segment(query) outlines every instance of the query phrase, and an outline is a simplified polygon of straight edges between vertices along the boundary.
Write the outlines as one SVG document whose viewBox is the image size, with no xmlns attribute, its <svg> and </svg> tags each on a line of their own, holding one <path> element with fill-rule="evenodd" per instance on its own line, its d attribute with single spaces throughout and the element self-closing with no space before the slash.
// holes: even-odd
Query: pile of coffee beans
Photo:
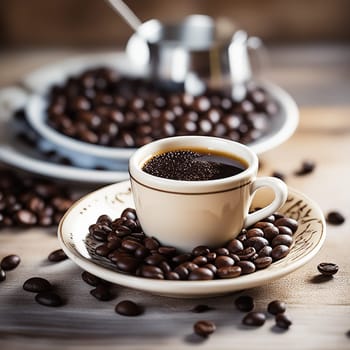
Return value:
<svg viewBox="0 0 350 350">
<path fill-rule="evenodd" d="M 229 94 L 222 91 L 206 91 L 203 95 L 194 97 L 182 92 L 166 91 L 150 81 L 120 76 L 116 71 L 102 67 L 88 70 L 77 76 L 69 78 L 63 86 L 53 86 L 49 94 L 49 101 L 47 111 L 47 121 L 49 125 L 58 131 L 68 136 L 88 143 L 114 147 L 138 147 L 157 139 L 171 136 L 192 134 L 207 135 L 227 138 L 247 144 L 259 139 L 270 129 L 270 117 L 278 113 L 279 107 L 263 88 L 252 82 L 248 84 L 246 98 L 239 102 L 234 101 Z"/>
<path fill-rule="evenodd" d="M 24 227 L 37 226 L 47 227 L 58 224 L 65 211 L 70 207 L 73 202 L 72 196 L 68 193 L 66 189 L 48 181 L 35 179 L 27 177 L 21 177 L 13 171 L 0 169 L 0 229 L 5 227 L 26 226 Z"/>
<path fill-rule="evenodd" d="M 293 234 L 297 231 L 298 223 L 293 219 L 277 213 L 266 218 L 247 229 L 243 229 L 238 237 L 229 241 L 225 246 L 215 249 L 204 246 L 195 247 L 191 252 L 184 253 L 178 252 L 175 247 L 161 245 L 155 238 L 146 236 L 139 224 L 135 209 L 127 208 L 122 213 L 120 217 L 114 220 L 106 215 L 100 216 L 95 224 L 90 225 L 87 242 L 92 254 L 107 259 L 115 265 L 118 271 L 129 274 L 147 278 L 174 280 L 206 280 L 232 278 L 266 268 L 274 261 L 282 259 L 288 254 L 293 241 Z"/>
</svg>

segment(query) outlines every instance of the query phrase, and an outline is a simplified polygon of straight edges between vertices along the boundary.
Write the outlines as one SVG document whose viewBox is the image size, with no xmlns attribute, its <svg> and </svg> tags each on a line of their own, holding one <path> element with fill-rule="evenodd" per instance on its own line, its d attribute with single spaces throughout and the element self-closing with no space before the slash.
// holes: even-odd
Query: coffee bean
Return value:
<svg viewBox="0 0 350 350">
<path fill-rule="evenodd" d="M 258 236 L 248 238 L 248 235 L 247 238 L 244 242 L 244 246 L 247 247 L 252 247 L 256 250 L 254 251 L 259 251 L 264 247 L 269 244 L 268 240 L 262 237 Z"/>
<path fill-rule="evenodd" d="M 209 269 L 205 267 L 199 267 L 190 272 L 190 273 L 188 277 L 188 280 L 194 280 L 192 281 L 201 280 L 212 280 L 214 277 L 214 273 Z"/>
<path fill-rule="evenodd" d="M 95 252 L 96 254 L 104 257 L 109 256 L 107 255 L 111 252 L 111 248 L 108 247 L 108 244 L 104 244 L 100 245 L 95 248 Z"/>
<path fill-rule="evenodd" d="M 251 228 L 253 229 L 249 229 L 246 233 L 246 235 L 248 239 L 254 237 L 263 237 L 264 235 L 264 231 L 262 229 L 258 228 Z"/>
<path fill-rule="evenodd" d="M 214 276 L 217 272 L 217 267 L 215 265 L 211 264 L 207 264 L 202 267 L 204 267 L 209 269 L 213 272 Z"/>
<path fill-rule="evenodd" d="M 279 226 L 277 227 L 279 231 L 280 236 L 281 235 L 287 235 L 291 236 L 293 235 L 293 231 L 288 227 L 286 226 Z"/>
<path fill-rule="evenodd" d="M 254 247 L 249 247 L 239 252 L 237 252 L 238 257 L 242 260 L 248 260 L 253 257 L 256 253 L 256 251 Z"/>
<path fill-rule="evenodd" d="M 219 269 L 223 267 L 227 267 L 232 266 L 236 263 L 235 262 L 231 257 L 227 256 L 218 256 L 215 260 L 215 266 Z"/>
<path fill-rule="evenodd" d="M 110 286 L 103 283 L 104 284 L 98 284 L 95 288 L 90 291 L 90 294 L 100 301 L 109 301 L 115 298 L 115 296 L 111 291 Z"/>
<path fill-rule="evenodd" d="M 274 300 L 268 304 L 267 311 L 271 314 L 275 315 L 283 313 L 286 311 L 286 304 L 282 301 L 278 300 Z"/>
<path fill-rule="evenodd" d="M 192 251 L 192 253 L 195 257 L 198 256 L 206 256 L 209 252 L 210 254 L 210 249 L 206 246 L 199 246 L 195 247 Z"/>
<path fill-rule="evenodd" d="M 314 170 L 316 166 L 315 162 L 314 162 L 310 160 L 307 160 L 302 162 L 301 167 L 300 169 L 294 172 L 295 175 L 300 176 L 306 175 L 312 173 Z"/>
<path fill-rule="evenodd" d="M 280 234 L 279 234 L 272 240 L 271 245 L 273 247 L 280 245 L 284 245 L 289 247 L 292 245 L 293 241 L 292 237 L 290 235 Z"/>
<path fill-rule="evenodd" d="M 234 239 L 230 240 L 226 247 L 229 251 L 229 252 L 234 253 L 238 253 L 236 252 L 241 251 L 245 248 L 244 247 L 242 243 L 242 242 L 237 239 Z"/>
<path fill-rule="evenodd" d="M 229 250 L 223 247 L 215 249 L 215 253 L 219 256 L 229 256 L 230 253 Z"/>
<path fill-rule="evenodd" d="M 236 266 L 238 266 L 240 267 L 242 271 L 241 272 L 242 276 L 244 274 L 249 274 L 255 272 L 256 268 L 255 264 L 253 262 L 245 260 L 237 262 Z"/>
<path fill-rule="evenodd" d="M 130 256 L 124 256 L 117 260 L 117 268 L 122 271 L 125 272 L 135 272 L 139 264 L 139 260 Z"/>
<path fill-rule="evenodd" d="M 46 292 L 51 290 L 52 288 L 52 284 L 51 286 L 50 282 L 43 278 L 37 277 L 32 277 L 24 282 L 23 287 L 24 290 L 26 291 L 38 293 L 41 292 Z"/>
<path fill-rule="evenodd" d="M 190 253 L 184 253 L 186 254 L 182 254 L 172 257 L 171 261 L 177 265 L 178 265 L 182 263 L 190 260 L 192 256 Z"/>
<path fill-rule="evenodd" d="M 35 214 L 29 210 L 21 209 L 22 210 L 18 210 L 15 214 L 15 218 L 20 225 L 31 226 L 31 225 L 35 225 L 37 222 L 37 218 Z"/>
<path fill-rule="evenodd" d="M 177 266 L 174 270 L 174 271 L 180 278 L 180 279 L 184 280 L 188 279 L 189 273 L 190 273 L 188 269 L 185 267 L 181 265 Z"/>
<path fill-rule="evenodd" d="M 115 310 L 118 314 L 125 316 L 136 316 L 141 315 L 144 311 L 142 307 L 134 302 L 129 300 L 125 300 L 120 302 L 116 305 Z"/>
<path fill-rule="evenodd" d="M 141 246 L 140 243 L 137 242 L 133 240 L 129 239 L 122 240 L 121 247 L 128 251 L 134 252 L 137 249 Z"/>
<path fill-rule="evenodd" d="M 213 308 L 207 305 L 203 304 L 198 304 L 200 305 L 196 305 L 191 311 L 195 313 L 201 313 L 213 310 Z"/>
<path fill-rule="evenodd" d="M 251 326 L 261 326 L 265 323 L 266 319 L 266 317 L 264 313 L 259 312 L 255 312 L 251 311 L 243 318 L 242 322 L 244 325 Z"/>
<path fill-rule="evenodd" d="M 81 276 L 83 280 L 84 281 L 88 284 L 92 286 L 96 286 L 103 283 L 104 281 L 98 277 L 86 271 L 84 271 Z"/>
<path fill-rule="evenodd" d="M 0 282 L 2 282 L 6 280 L 6 274 L 4 270 L 0 268 Z"/>
<path fill-rule="evenodd" d="M 206 257 L 202 256 L 197 256 L 192 262 L 197 265 L 200 266 L 206 265 L 208 261 Z"/>
<path fill-rule="evenodd" d="M 168 247 L 162 246 L 158 248 L 158 249 L 159 254 L 166 256 L 172 256 L 176 255 L 177 251 L 176 248 L 172 247 Z"/>
<path fill-rule="evenodd" d="M 264 236 L 267 240 L 271 242 L 276 236 L 280 233 L 278 228 L 276 226 L 272 226 L 270 227 L 266 227 L 263 229 L 264 235 Z"/>
<path fill-rule="evenodd" d="M 268 227 L 274 227 L 274 224 L 269 222 L 261 221 L 258 222 L 254 224 L 254 228 L 259 228 L 263 230 L 265 233 L 265 229 Z"/>
<path fill-rule="evenodd" d="M 289 252 L 289 247 L 285 245 L 276 245 L 271 252 L 271 256 L 273 260 L 279 260 L 285 257 Z"/>
<path fill-rule="evenodd" d="M 68 257 L 62 249 L 58 249 L 50 253 L 48 257 L 48 260 L 52 262 L 59 262 L 68 259 Z"/>
<path fill-rule="evenodd" d="M 50 291 L 44 291 L 46 292 L 41 292 L 36 295 L 35 298 L 36 302 L 42 305 L 52 307 L 58 307 L 63 305 L 63 301 L 61 297 L 55 293 Z"/>
<path fill-rule="evenodd" d="M 144 261 L 146 264 L 158 266 L 161 262 L 165 260 L 165 257 L 159 254 L 152 254 L 154 255 L 147 256 L 144 260 Z"/>
<path fill-rule="evenodd" d="M 331 276 L 337 273 L 339 269 L 339 267 L 338 265 L 334 263 L 330 263 L 324 262 L 325 263 L 320 263 L 317 267 L 318 271 L 322 274 L 327 276 Z"/>
<path fill-rule="evenodd" d="M 264 257 L 268 257 L 270 256 L 272 251 L 272 247 L 268 245 L 268 246 L 263 247 L 258 253 L 258 257 L 260 258 Z M 256 264 L 256 260 L 255 258 L 255 262 Z"/>
<path fill-rule="evenodd" d="M 180 278 L 179 274 L 173 271 L 168 272 L 170 273 L 166 273 L 166 279 L 169 280 L 180 280 Z"/>
<path fill-rule="evenodd" d="M 244 296 L 239 296 L 239 297 L 235 299 L 235 305 L 237 309 L 244 312 L 248 312 L 254 309 L 254 300 L 251 296 L 243 295 Z"/>
<path fill-rule="evenodd" d="M 145 247 L 150 250 L 151 250 L 155 249 L 154 250 L 158 249 L 160 245 L 158 241 L 154 238 L 149 237 L 145 238 L 144 243 Z"/>
<path fill-rule="evenodd" d="M 292 321 L 291 320 L 286 314 L 282 313 L 278 314 L 275 317 L 276 326 L 283 329 L 287 329 L 292 325 Z"/>
<path fill-rule="evenodd" d="M 14 254 L 12 254 L 5 257 L 1 260 L 0 266 L 2 270 L 7 271 L 15 269 L 19 264 L 20 264 L 21 260 L 19 256 Z"/>
<path fill-rule="evenodd" d="M 340 212 L 336 211 L 331 211 L 326 215 L 326 219 L 329 224 L 336 225 L 340 225 L 344 223 L 345 222 L 345 218 Z"/>
<path fill-rule="evenodd" d="M 241 269 L 239 266 L 230 266 L 226 267 L 222 267 L 217 270 L 217 274 L 219 278 L 234 278 L 240 276 L 242 270 Z"/>
<path fill-rule="evenodd" d="M 292 231 L 294 233 L 295 233 L 298 227 L 298 222 L 295 220 L 291 218 L 280 218 L 275 221 L 275 225 L 278 227 L 279 226 L 285 226 L 289 227 Z"/>
<path fill-rule="evenodd" d="M 206 320 L 200 320 L 195 323 L 193 327 L 194 328 L 194 332 L 200 336 L 205 338 L 215 332 L 216 328 L 216 326 L 214 322 Z"/>
<path fill-rule="evenodd" d="M 264 257 L 259 257 L 254 260 L 254 262 L 256 269 L 262 269 L 266 268 L 271 265 L 272 261 L 272 258 L 270 256 L 266 256 Z"/>
<path fill-rule="evenodd" d="M 157 279 L 164 279 L 164 273 L 162 269 L 156 266 L 144 265 L 140 267 L 140 273 L 142 277 Z"/>
</svg>

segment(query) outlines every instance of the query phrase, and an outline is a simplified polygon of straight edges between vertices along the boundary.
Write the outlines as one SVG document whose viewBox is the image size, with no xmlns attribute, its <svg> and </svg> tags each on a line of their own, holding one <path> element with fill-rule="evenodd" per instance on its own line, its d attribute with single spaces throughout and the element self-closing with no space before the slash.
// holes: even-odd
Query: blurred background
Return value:
<svg viewBox="0 0 350 350">
<path fill-rule="evenodd" d="M 230 18 L 251 35 L 256 35 L 262 38 L 270 52 L 270 62 L 265 71 L 268 77 L 284 86 L 297 95 L 297 100 L 303 104 L 306 100 L 312 102 L 315 98 L 328 103 L 346 103 L 350 94 L 349 82 L 350 74 L 350 0 L 201 0 L 178 0 L 174 1 L 156 0 L 126 0 L 127 4 L 132 8 L 143 22 L 154 17 L 164 21 L 177 21 L 190 14 L 197 13 L 210 15 L 217 18 L 223 16 Z M 8 63 L 8 54 L 12 54 L 11 61 L 19 59 L 19 76 L 29 70 L 52 59 L 48 52 L 55 50 L 55 59 L 67 56 L 67 52 L 123 48 L 132 32 L 128 25 L 101 0 L 0 0 L 0 62 L 2 74 L 1 85 L 6 84 L 17 77 L 7 70 L 4 61 Z M 318 92 L 307 91 L 310 74 L 310 69 L 315 72 L 313 79 L 318 80 Z M 307 99 L 299 89 L 301 84 L 308 94 Z M 23 52 L 27 54 L 25 64 L 21 61 Z M 331 92 L 336 84 L 338 93 Z M 32 62 L 31 52 L 37 53 Z M 291 67 L 291 71 L 287 72 L 285 67 Z M 13 56 L 13 52 L 18 52 L 18 56 Z M 323 76 L 326 82 L 323 87 Z"/>
<path fill-rule="evenodd" d="M 350 1 L 346 0 L 218 0 L 178 0 L 174 1 L 156 0 L 126 0 L 126 2 L 143 21 L 154 18 L 166 21 L 176 21 L 192 13 L 209 14 L 214 17 L 225 16 L 231 18 L 253 35 L 259 35 L 268 43 L 346 42 L 350 42 Z M 9 47 L 58 46 L 104 46 L 108 45 L 119 46 L 124 45 L 131 32 L 130 28 L 114 13 L 110 9 L 103 0 L 0 0 L 0 39 L 3 45 Z"/>
</svg>

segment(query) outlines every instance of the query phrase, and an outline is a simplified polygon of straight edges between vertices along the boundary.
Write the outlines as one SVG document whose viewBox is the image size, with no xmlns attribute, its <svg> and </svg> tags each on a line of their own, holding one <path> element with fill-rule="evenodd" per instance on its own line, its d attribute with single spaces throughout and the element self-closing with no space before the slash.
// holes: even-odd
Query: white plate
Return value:
<svg viewBox="0 0 350 350">
<path fill-rule="evenodd" d="M 98 145 L 89 144 L 66 136 L 58 132 L 46 124 L 46 112 L 47 102 L 45 95 L 52 84 L 62 84 L 68 76 L 79 73 L 88 68 L 96 66 L 107 66 L 115 69 L 123 74 L 130 75 L 142 76 L 143 72 L 128 64 L 128 61 L 123 53 L 108 53 L 101 54 L 81 56 L 44 67 L 27 76 L 24 80 L 24 85 L 36 93 L 30 99 L 27 108 L 28 120 L 31 125 L 42 137 L 66 152 L 74 152 L 107 160 L 127 160 L 136 149 L 124 148 L 111 148 Z M 299 119 L 299 112 L 296 104 L 289 94 L 279 87 L 269 82 L 261 83 L 269 95 L 280 104 L 280 113 L 272 117 L 269 132 L 258 140 L 248 145 L 258 154 L 260 154 L 277 146 L 287 140 L 295 131 L 297 127 Z"/>
<path fill-rule="evenodd" d="M 284 258 L 274 263 L 267 268 L 248 275 L 241 276 L 236 278 L 206 281 L 177 281 L 157 280 L 127 275 L 116 271 L 112 264 L 106 259 L 90 255 L 91 248 L 86 242 L 88 227 L 95 222 L 100 215 L 106 214 L 113 218 L 117 218 L 126 207 L 134 207 L 129 180 L 121 183 L 108 186 L 87 195 L 77 202 L 70 208 L 61 221 L 58 230 L 58 237 L 62 248 L 68 256 L 78 265 L 87 271 L 110 282 L 124 286 L 160 295 L 183 298 L 213 296 L 262 285 L 284 276 L 301 267 L 314 257 L 321 247 L 325 239 L 326 234 L 324 217 L 318 205 L 300 192 L 290 189 L 287 201 L 280 211 L 284 214 L 295 219 L 299 222 L 299 227 L 294 236 L 294 242 L 288 255 Z M 260 190 L 253 200 L 253 206 L 263 206 L 271 201 L 271 194 Z"/>
</svg>

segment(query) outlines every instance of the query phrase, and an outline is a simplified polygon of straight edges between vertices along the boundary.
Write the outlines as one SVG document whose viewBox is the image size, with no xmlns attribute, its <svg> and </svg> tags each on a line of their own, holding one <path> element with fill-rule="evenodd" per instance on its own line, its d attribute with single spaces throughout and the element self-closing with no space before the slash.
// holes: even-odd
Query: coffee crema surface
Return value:
<svg viewBox="0 0 350 350">
<path fill-rule="evenodd" d="M 186 181 L 203 181 L 220 179 L 230 177 L 238 174 L 244 171 L 248 166 L 245 161 L 234 156 L 223 152 L 209 152 L 205 150 L 197 149 L 179 149 L 160 153 L 155 155 L 151 158 L 143 165 L 142 170 L 147 173 L 158 177 L 175 180 Z"/>
</svg>

